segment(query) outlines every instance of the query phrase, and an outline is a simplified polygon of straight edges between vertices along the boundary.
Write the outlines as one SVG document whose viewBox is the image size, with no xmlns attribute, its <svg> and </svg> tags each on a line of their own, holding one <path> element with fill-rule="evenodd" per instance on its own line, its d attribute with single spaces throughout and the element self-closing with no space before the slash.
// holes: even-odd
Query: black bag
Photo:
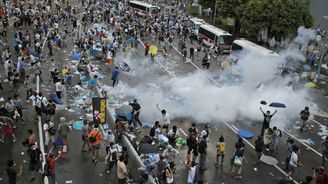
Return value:
<svg viewBox="0 0 328 184">
<path fill-rule="evenodd" d="M 51 167 L 49 161 L 50 160 L 47 160 L 44 166 L 44 171 L 43 175 L 46 176 L 50 176 L 51 174 Z"/>
<path fill-rule="evenodd" d="M 54 127 L 50 127 L 52 128 L 48 129 L 49 134 L 53 136 L 54 135 L 56 134 L 56 129 Z"/>
<path fill-rule="evenodd" d="M 43 100 L 44 96 L 43 98 L 41 98 L 40 102 L 41 100 L 40 104 L 41 102 L 41 112 L 46 113 L 47 113 L 47 109 L 48 110 L 46 106 L 44 105 Z"/>
<path fill-rule="evenodd" d="M 115 152 L 111 152 L 112 161 L 117 161 L 118 160 L 117 157 L 117 151 L 113 151 Z"/>
<path fill-rule="evenodd" d="M 98 131 L 96 135 L 94 136 L 89 137 L 90 144 L 91 143 L 95 143 L 96 142 L 99 131 Z"/>
<path fill-rule="evenodd" d="M 154 127 L 153 126 L 150 130 L 149 136 L 150 135 L 152 137 L 156 136 L 155 135 L 156 128 Z"/>
</svg>

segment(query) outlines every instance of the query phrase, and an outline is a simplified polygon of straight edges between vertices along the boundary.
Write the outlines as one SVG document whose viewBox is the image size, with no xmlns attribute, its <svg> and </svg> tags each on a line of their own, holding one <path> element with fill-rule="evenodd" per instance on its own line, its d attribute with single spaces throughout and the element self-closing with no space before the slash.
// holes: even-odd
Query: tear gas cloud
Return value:
<svg viewBox="0 0 328 184">
<path fill-rule="evenodd" d="M 307 95 L 307 89 L 293 89 L 293 87 L 287 85 L 293 77 L 286 77 L 282 78 L 279 72 L 279 66 L 286 64 L 286 58 L 291 57 L 299 59 L 304 59 L 299 50 L 294 49 L 281 52 L 281 56 L 263 58 L 250 54 L 246 55 L 239 60 L 237 65 L 231 66 L 230 71 L 234 67 L 238 67 L 241 73 L 241 82 L 237 84 L 233 83 L 225 83 L 219 87 L 209 80 L 202 72 L 196 71 L 181 77 L 171 78 L 168 75 L 157 79 L 153 79 L 154 83 L 144 83 L 132 88 L 123 83 L 113 89 L 112 94 L 123 94 L 130 100 L 137 98 L 142 107 L 141 118 L 146 122 L 153 122 L 160 119 L 160 113 L 156 108 L 156 104 L 167 110 L 173 120 L 174 117 L 188 117 L 194 119 L 198 122 L 212 122 L 217 123 L 234 121 L 240 113 L 243 118 L 254 120 L 262 120 L 262 116 L 259 109 L 261 100 L 265 100 L 269 104 L 272 102 L 279 102 L 283 103 L 288 107 L 285 109 L 278 109 L 278 113 L 273 119 L 273 123 L 281 127 L 291 120 L 295 118 L 304 107 L 309 105 L 306 99 Z M 139 62 L 131 58 L 128 62 L 131 66 L 132 70 L 141 71 L 150 63 L 142 65 L 134 64 Z M 309 34 L 308 30 L 299 29 L 299 40 L 308 41 Z M 273 111 L 275 110 L 265 105 L 262 110 L 268 110 Z M 150 71 L 155 72 L 158 70 L 151 70 Z M 305 35 L 306 39 L 301 37 Z M 141 74 L 138 71 L 136 75 Z"/>
</svg>

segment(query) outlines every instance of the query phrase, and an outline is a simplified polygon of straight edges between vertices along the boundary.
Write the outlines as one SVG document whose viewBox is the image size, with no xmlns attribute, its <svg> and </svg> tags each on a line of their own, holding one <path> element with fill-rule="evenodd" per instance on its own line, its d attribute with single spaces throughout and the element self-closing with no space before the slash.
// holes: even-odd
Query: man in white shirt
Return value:
<svg viewBox="0 0 328 184">
<path fill-rule="evenodd" d="M 295 146 L 293 152 L 292 151 L 289 163 L 288 174 L 289 178 L 287 179 L 291 179 L 290 178 L 295 171 L 298 166 L 301 166 L 301 164 L 298 157 L 300 153 L 300 149 L 299 148 Z"/>
<path fill-rule="evenodd" d="M 64 81 L 62 80 L 63 81 L 56 82 L 55 85 L 56 94 L 59 99 L 61 99 L 61 94 L 63 89 Z"/>
<path fill-rule="evenodd" d="M 50 141 L 50 139 L 52 143 L 55 143 L 55 130 L 54 123 L 49 120 L 47 120 L 43 125 L 43 129 L 45 137 L 45 147 L 47 151 L 47 149 Z"/>
<path fill-rule="evenodd" d="M 196 166 L 197 164 L 193 161 L 189 163 L 187 167 L 188 167 L 188 184 L 193 184 L 197 182 L 195 182 L 196 180 Z"/>
<path fill-rule="evenodd" d="M 159 111 L 160 111 L 162 115 L 162 119 L 164 126 L 163 124 L 163 128 L 168 129 L 169 126 L 171 122 L 170 121 L 169 115 L 166 111 L 165 109 L 161 109 L 158 104 L 156 106 Z"/>
</svg>

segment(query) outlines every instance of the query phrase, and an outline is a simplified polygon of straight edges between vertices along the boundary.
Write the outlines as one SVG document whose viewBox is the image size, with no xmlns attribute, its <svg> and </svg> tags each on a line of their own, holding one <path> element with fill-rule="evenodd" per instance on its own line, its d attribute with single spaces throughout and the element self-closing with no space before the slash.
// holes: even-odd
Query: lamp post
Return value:
<svg viewBox="0 0 328 184">
<path fill-rule="evenodd" d="M 215 6 L 214 13 L 213 24 L 215 27 L 215 24 L 217 13 L 218 0 L 215 0 Z"/>
</svg>

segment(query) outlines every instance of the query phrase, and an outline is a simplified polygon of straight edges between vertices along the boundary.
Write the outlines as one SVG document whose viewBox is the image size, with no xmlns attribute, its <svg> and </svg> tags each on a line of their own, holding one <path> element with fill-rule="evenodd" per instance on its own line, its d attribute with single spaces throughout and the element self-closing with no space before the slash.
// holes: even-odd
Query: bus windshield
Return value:
<svg viewBox="0 0 328 184">
<path fill-rule="evenodd" d="M 233 41 L 233 40 L 232 36 L 228 35 L 223 35 L 219 37 L 218 43 L 221 45 L 232 45 Z"/>
<path fill-rule="evenodd" d="M 150 10 L 150 14 L 158 14 L 160 11 L 161 10 L 157 7 L 151 7 Z"/>
</svg>

